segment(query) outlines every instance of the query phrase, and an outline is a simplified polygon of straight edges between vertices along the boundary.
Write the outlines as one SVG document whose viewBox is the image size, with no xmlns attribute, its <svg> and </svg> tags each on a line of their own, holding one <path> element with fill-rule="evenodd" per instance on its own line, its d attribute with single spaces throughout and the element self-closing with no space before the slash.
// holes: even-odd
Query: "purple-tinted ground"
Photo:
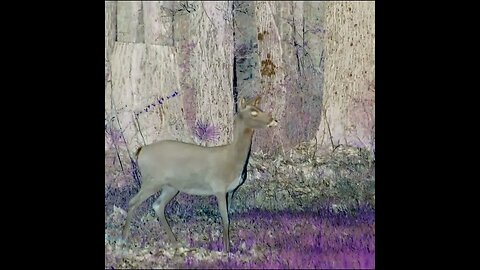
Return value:
<svg viewBox="0 0 480 270">
<path fill-rule="evenodd" d="M 132 222 L 130 242 L 122 248 L 117 241 L 125 220 L 128 201 L 138 192 L 140 182 L 134 173 L 135 166 L 129 164 L 128 158 L 112 151 L 105 152 L 105 268 L 147 269 L 156 268 L 245 268 L 249 269 L 274 268 L 366 269 L 375 267 L 375 157 L 360 149 L 340 147 L 331 154 L 312 157 L 308 152 L 310 148 L 305 145 L 295 150 L 286 158 L 282 156 L 275 157 L 252 153 L 247 181 L 238 191 L 233 199 L 230 231 L 232 252 L 228 256 L 223 253 L 221 220 L 215 196 L 195 196 L 181 193 L 170 202 L 166 209 L 166 215 L 180 244 L 172 245 L 166 240 L 164 229 L 157 219 L 151 206 L 160 194 L 153 195 L 139 207 Z M 352 212 L 347 210 L 359 205 L 371 205 Z"/>
<path fill-rule="evenodd" d="M 220 218 L 217 213 L 204 215 L 200 214 L 181 215 L 171 213 L 177 211 L 166 211 L 173 214 L 169 216 L 173 231 L 181 243 L 178 247 L 173 247 L 166 241 L 163 229 L 152 213 L 137 216 L 132 224 L 130 243 L 122 249 L 112 241 L 120 235 L 120 228 L 124 221 L 125 213 L 117 207 L 106 221 L 105 246 L 105 268 L 219 268 L 223 269 L 240 268 L 309 268 L 336 269 L 340 268 L 369 269 L 375 268 L 375 210 L 365 207 L 349 213 L 332 211 L 327 209 L 315 212 L 271 212 L 254 210 L 241 214 L 232 214 L 231 219 L 231 254 L 227 256 L 222 253 L 223 247 Z"/>
</svg>

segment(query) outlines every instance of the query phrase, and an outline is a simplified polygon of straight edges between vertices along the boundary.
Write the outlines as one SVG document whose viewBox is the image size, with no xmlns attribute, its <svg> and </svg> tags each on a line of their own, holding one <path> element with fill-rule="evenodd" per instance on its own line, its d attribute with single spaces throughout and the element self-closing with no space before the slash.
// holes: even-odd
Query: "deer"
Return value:
<svg viewBox="0 0 480 270">
<path fill-rule="evenodd" d="M 245 180 L 246 163 L 250 153 L 254 129 L 270 128 L 278 125 L 278 121 L 258 107 L 262 97 L 257 96 L 249 101 L 242 97 L 237 104 L 237 112 L 234 118 L 233 139 L 229 144 L 217 146 L 203 146 L 175 140 L 165 140 L 152 143 L 138 148 L 136 152 L 137 163 L 141 178 L 141 186 L 137 194 L 131 198 L 128 204 L 127 216 L 122 231 L 122 241 L 126 242 L 129 235 L 129 227 L 135 210 L 150 197 L 161 190 L 160 194 L 152 206 L 162 225 L 167 234 L 168 240 L 173 244 L 178 244 L 177 239 L 173 233 L 170 226 L 165 217 L 165 209 L 167 205 L 180 191 L 191 195 L 206 196 L 215 195 L 223 226 L 223 247 L 225 254 L 230 252 L 229 216 L 228 212 L 234 192 Z"/>
</svg>

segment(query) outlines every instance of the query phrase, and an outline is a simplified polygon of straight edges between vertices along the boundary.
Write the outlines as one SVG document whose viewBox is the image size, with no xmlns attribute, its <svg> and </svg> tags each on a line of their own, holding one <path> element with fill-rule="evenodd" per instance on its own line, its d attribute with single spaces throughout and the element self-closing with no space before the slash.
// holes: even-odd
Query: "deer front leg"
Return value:
<svg viewBox="0 0 480 270">
<path fill-rule="evenodd" d="M 224 248 L 224 252 L 228 253 L 229 251 L 229 221 L 227 209 L 227 193 L 217 193 L 216 196 L 219 208 L 220 213 L 222 218 L 223 226 L 223 236 Z"/>
</svg>

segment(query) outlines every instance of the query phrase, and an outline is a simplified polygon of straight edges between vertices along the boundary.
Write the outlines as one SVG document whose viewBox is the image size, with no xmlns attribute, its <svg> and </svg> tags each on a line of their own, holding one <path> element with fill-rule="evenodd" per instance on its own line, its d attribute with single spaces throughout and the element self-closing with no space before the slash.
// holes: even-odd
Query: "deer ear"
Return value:
<svg viewBox="0 0 480 270">
<path fill-rule="evenodd" d="M 238 110 L 242 110 L 245 109 L 246 105 L 246 102 L 244 97 L 242 97 L 238 102 Z"/>
<path fill-rule="evenodd" d="M 258 106 L 261 100 L 261 97 L 259 96 L 257 96 L 254 101 L 253 104 L 255 107 L 259 107 Z"/>
</svg>

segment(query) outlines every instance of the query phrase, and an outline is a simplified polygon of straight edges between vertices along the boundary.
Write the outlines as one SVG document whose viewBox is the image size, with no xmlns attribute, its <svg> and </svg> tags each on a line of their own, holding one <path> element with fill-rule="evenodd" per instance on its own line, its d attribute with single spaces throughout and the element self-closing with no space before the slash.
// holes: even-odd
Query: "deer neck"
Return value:
<svg viewBox="0 0 480 270">
<path fill-rule="evenodd" d="M 231 148 L 232 158 L 234 158 L 239 166 L 243 167 L 245 160 L 246 160 L 251 143 L 254 130 L 251 128 L 246 127 L 242 119 L 238 114 L 235 118 L 234 122 L 233 137 L 233 141 L 230 146 Z"/>
</svg>

